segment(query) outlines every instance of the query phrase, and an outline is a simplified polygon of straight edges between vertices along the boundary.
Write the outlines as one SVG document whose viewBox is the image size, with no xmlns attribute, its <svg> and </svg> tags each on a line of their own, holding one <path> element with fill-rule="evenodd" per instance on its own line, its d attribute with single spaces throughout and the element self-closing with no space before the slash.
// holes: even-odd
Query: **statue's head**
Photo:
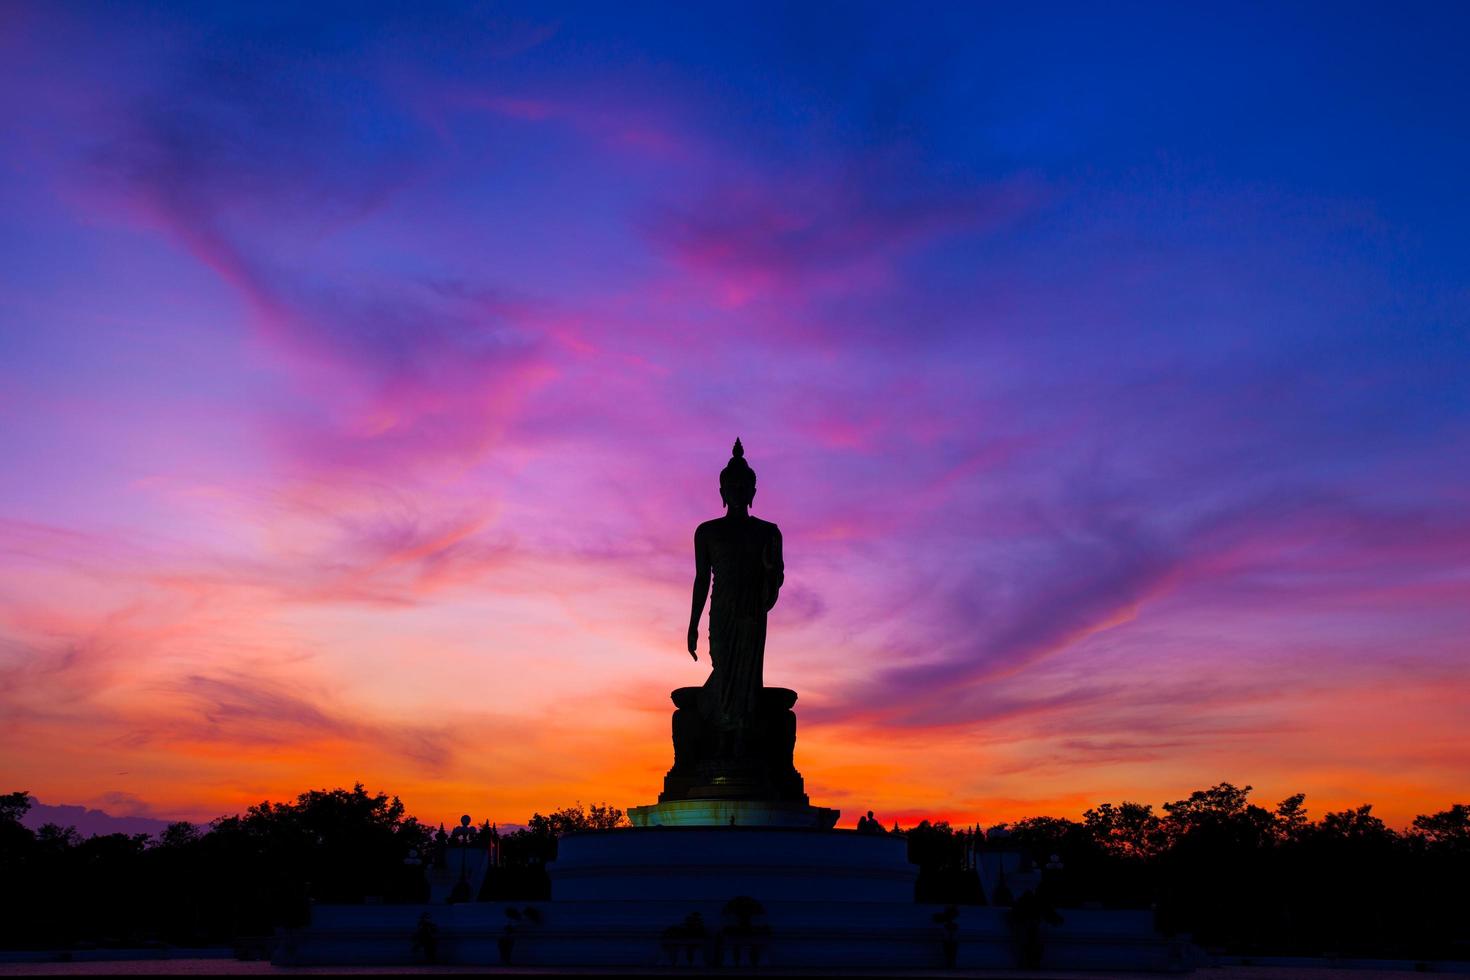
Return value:
<svg viewBox="0 0 1470 980">
<path fill-rule="evenodd" d="M 738 437 L 734 444 L 730 461 L 720 473 L 720 489 L 721 499 L 727 507 L 736 506 L 749 507 L 753 501 L 756 489 L 756 474 L 745 460 L 743 446 Z"/>
</svg>

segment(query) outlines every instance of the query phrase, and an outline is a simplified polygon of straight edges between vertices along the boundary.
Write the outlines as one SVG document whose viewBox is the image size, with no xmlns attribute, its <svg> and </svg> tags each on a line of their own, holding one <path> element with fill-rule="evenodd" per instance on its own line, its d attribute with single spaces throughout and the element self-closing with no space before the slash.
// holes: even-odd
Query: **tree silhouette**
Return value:
<svg viewBox="0 0 1470 980">
<path fill-rule="evenodd" d="M 1412 825 L 1413 829 L 1428 845 L 1462 851 L 1470 847 L 1470 805 L 1456 804 L 1449 809 L 1432 815 L 1420 815 L 1415 818 Z"/>
<path fill-rule="evenodd" d="M 1084 812 L 1084 825 L 1088 833 L 1113 857 L 1134 859 L 1149 859 L 1158 854 L 1166 844 L 1162 819 L 1153 812 L 1153 806 L 1126 801 L 1117 805 L 1105 803 Z"/>
</svg>

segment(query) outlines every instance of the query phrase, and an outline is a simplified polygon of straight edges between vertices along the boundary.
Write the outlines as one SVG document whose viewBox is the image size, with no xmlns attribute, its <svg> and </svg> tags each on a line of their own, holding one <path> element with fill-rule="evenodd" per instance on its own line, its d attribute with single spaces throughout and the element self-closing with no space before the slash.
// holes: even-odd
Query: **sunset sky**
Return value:
<svg viewBox="0 0 1470 980">
<path fill-rule="evenodd" d="M 119 814 L 202 820 L 317 787 L 367 783 L 426 818 L 510 821 L 572 802 L 651 803 L 670 760 L 668 691 L 705 678 L 683 649 L 696 523 L 720 513 L 716 477 L 738 435 L 760 480 L 754 513 L 783 527 L 788 583 L 771 617 L 765 680 L 800 691 L 797 760 L 814 803 L 901 820 L 1072 816 L 1103 800 L 1167 801 L 1222 780 L 1252 784 L 1264 804 L 1304 790 L 1312 814 L 1370 801 L 1392 825 L 1470 798 L 1470 77 L 1470 5 L 733 5 L 109 4 L 7 2 L 0 16 L 0 789 Z"/>
</svg>

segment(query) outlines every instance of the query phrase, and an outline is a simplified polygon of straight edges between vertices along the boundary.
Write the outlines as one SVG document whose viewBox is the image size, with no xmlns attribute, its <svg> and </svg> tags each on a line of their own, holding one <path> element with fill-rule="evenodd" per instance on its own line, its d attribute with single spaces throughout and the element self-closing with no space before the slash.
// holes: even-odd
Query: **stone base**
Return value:
<svg viewBox="0 0 1470 980">
<path fill-rule="evenodd" d="M 681 800 L 629 808 L 628 817 L 634 827 L 718 827 L 722 826 L 832 829 L 840 815 L 839 810 L 801 803 L 730 799 L 703 799 L 699 800 Z"/>
<path fill-rule="evenodd" d="M 754 714 L 743 732 L 719 730 L 701 711 L 702 688 L 686 686 L 670 693 L 676 708 L 672 718 L 674 765 L 666 775 L 659 802 L 717 799 L 764 800 L 808 804 L 801 774 L 794 768 L 793 756 L 796 737 L 796 717 L 792 708 L 798 698 L 795 691 L 782 688 L 762 688 Z"/>
<path fill-rule="evenodd" d="M 278 966 L 423 965 L 426 958 L 412 946 L 421 915 L 427 914 L 437 928 L 437 963 L 467 967 L 508 965 L 532 969 L 600 968 L 668 971 L 672 954 L 683 972 L 698 972 L 734 962 L 732 944 L 720 940 L 726 901 L 631 901 L 315 906 L 311 926 L 283 934 L 273 960 Z M 770 927 L 761 949 L 760 970 L 775 975 L 796 969 L 838 976 L 844 969 L 866 973 L 940 971 L 945 965 L 943 933 L 934 920 L 942 906 L 905 903 L 788 902 L 761 897 L 766 913 L 758 921 Z M 1194 967 L 1187 939 L 1162 937 L 1154 930 L 1150 911 L 1061 910 L 1063 924 L 1041 927 L 1041 970 L 1046 971 L 1104 971 L 1093 976 L 1146 971 L 1183 972 Z M 1005 908 L 960 906 L 955 966 L 960 970 L 1014 971 L 1017 967 L 1017 944 Z M 692 949 L 670 946 L 664 931 L 698 911 L 712 934 Z M 503 948 L 508 908 L 521 916 L 510 949 Z M 523 912 L 529 905 L 540 912 L 539 923 L 527 923 Z"/>
</svg>

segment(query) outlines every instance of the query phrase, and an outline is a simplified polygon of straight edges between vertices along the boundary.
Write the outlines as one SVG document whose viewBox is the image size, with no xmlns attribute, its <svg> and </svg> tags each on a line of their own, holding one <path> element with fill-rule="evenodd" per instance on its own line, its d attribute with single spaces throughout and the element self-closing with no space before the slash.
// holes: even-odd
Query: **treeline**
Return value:
<svg viewBox="0 0 1470 980">
<path fill-rule="evenodd" d="M 351 790 L 310 791 L 287 803 L 262 802 L 240 815 L 218 818 L 202 830 L 187 822 L 174 823 L 158 836 L 115 834 L 81 838 L 74 829 L 48 824 L 33 832 L 21 822 L 31 803 L 26 791 L 0 796 L 0 946 L 11 948 L 69 948 L 74 946 L 227 945 L 272 935 L 278 926 L 299 926 L 308 920 L 310 903 L 419 902 L 427 900 L 426 868 L 446 862 L 458 847 L 490 848 L 492 838 L 502 866 L 486 881 L 508 897 L 544 898 L 548 886 L 543 864 L 554 858 L 557 838 L 571 831 L 616 826 L 623 822 L 622 811 L 604 805 L 562 808 L 549 815 L 534 814 L 524 827 L 504 834 L 487 824 L 446 833 L 407 816 L 398 797 L 368 793 L 360 783 Z"/>
<path fill-rule="evenodd" d="M 923 823 L 907 832 L 911 859 L 921 867 L 920 900 L 948 902 L 1009 901 L 1006 895 L 981 895 L 975 867 L 1008 851 L 1021 854 L 1021 865 L 1052 907 L 1153 908 L 1161 930 L 1189 934 L 1202 946 L 1237 954 L 1324 955 L 1470 959 L 1470 808 L 1462 803 L 1442 812 L 1417 817 L 1405 832 L 1394 831 L 1365 806 L 1310 818 L 1301 793 L 1268 808 L 1249 802 L 1250 788 L 1223 783 L 1161 807 L 1130 802 L 1103 804 L 1087 811 L 1081 821 L 1039 816 L 982 830 Z"/>
<path fill-rule="evenodd" d="M 1008 903 L 1007 887 L 985 895 L 976 865 L 1003 861 L 1016 871 L 1009 888 L 1034 883 L 1046 903 L 1062 910 L 1086 906 L 1152 908 L 1165 931 L 1190 933 L 1200 944 L 1226 952 L 1470 959 L 1470 806 L 1418 817 L 1402 832 L 1389 828 L 1366 806 L 1311 818 L 1298 794 L 1269 809 L 1249 802 L 1249 790 L 1224 783 L 1160 808 L 1129 802 L 1099 805 L 1077 821 L 1042 816 L 984 830 L 925 822 L 904 832 L 920 873 L 917 899 L 945 904 Z M 26 792 L 0 796 L 0 946 L 38 947 L 237 944 L 307 920 L 311 903 L 420 902 L 426 899 L 426 866 L 454 861 L 455 848 L 472 847 L 494 853 L 493 866 L 477 899 L 536 899 L 549 896 L 546 869 L 561 836 L 575 831 L 618 827 L 626 823 L 617 807 L 579 805 L 533 816 L 509 834 L 486 823 L 445 832 L 409 817 L 397 797 L 369 793 L 359 784 L 351 790 L 311 791 L 285 803 L 264 803 L 201 828 L 176 823 L 156 838 L 115 834 L 81 839 L 73 829 L 49 825 L 33 832 L 20 823 L 30 803 Z"/>
</svg>

